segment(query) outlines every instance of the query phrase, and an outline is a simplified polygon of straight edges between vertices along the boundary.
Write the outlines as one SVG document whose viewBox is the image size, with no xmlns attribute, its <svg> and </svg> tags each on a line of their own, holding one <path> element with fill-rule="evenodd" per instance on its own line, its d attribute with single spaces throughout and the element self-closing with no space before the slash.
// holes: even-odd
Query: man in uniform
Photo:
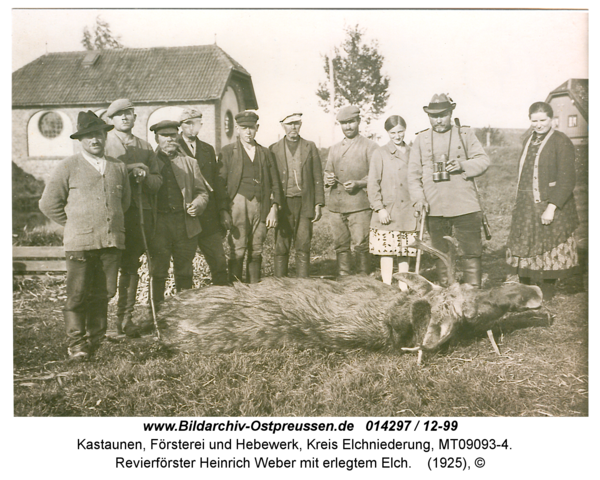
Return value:
<svg viewBox="0 0 600 480">
<path fill-rule="evenodd" d="M 118 99 L 111 103 L 106 112 L 106 116 L 115 129 L 108 133 L 105 151 L 107 155 L 122 161 L 127 165 L 132 193 L 132 205 L 125 215 L 125 250 L 122 254 L 118 290 L 117 315 L 117 332 L 134 337 L 139 335 L 139 330 L 133 322 L 132 317 L 137 295 L 139 260 L 146 249 L 141 230 L 140 201 L 143 214 L 143 221 L 146 238 L 150 239 L 154 229 L 155 204 L 156 194 L 162 183 L 156 154 L 149 143 L 133 135 L 132 131 L 136 118 L 133 105 L 129 99 Z"/>
<path fill-rule="evenodd" d="M 156 151 L 163 182 L 157 193 L 157 215 L 155 232 L 149 246 L 152 266 L 151 273 L 155 306 L 159 306 L 164 299 L 164 291 L 171 259 L 173 259 L 175 284 L 177 291 L 193 288 L 193 263 L 198 243 L 198 236 L 202 229 L 199 218 L 208 205 L 208 192 L 197 162 L 182 152 L 177 141 L 179 122 L 165 120 L 149 127 L 155 134 L 155 138 L 158 145 Z"/>
<path fill-rule="evenodd" d="M 40 209 L 47 217 L 64 226 L 64 240 L 67 274 L 66 284 L 67 298 L 64 313 L 69 357 L 75 361 L 85 360 L 95 352 L 104 338 L 107 328 L 107 313 L 109 299 L 115 295 L 121 250 L 125 248 L 124 214 L 130 205 L 130 184 L 126 165 L 120 161 L 105 155 L 106 132 L 114 128 L 100 119 L 91 111 L 78 113 L 77 130 L 70 138 L 81 141 L 82 151 L 60 162 L 47 185 L 39 202 Z"/>
<path fill-rule="evenodd" d="M 351 244 L 357 257 L 357 271 L 362 274 L 368 274 L 370 269 L 369 232 L 372 213 L 366 191 L 370 161 L 373 153 L 378 147 L 376 143 L 359 134 L 360 112 L 357 106 L 348 106 L 340 109 L 336 117 L 346 138 L 331 147 L 325 169 L 325 186 L 330 188 L 328 203 L 328 209 L 332 212 L 331 221 L 339 275 L 349 275 L 351 268 Z"/>
<path fill-rule="evenodd" d="M 277 226 L 278 207 L 281 203 L 278 172 L 269 150 L 256 142 L 255 138 L 258 128 L 258 115 L 251 111 L 242 111 L 235 116 L 237 141 L 224 147 L 219 155 L 220 175 L 225 183 L 228 196 L 228 211 L 224 215 L 224 225 L 229 230 L 228 240 L 230 249 L 229 270 L 231 280 L 242 280 L 242 275 L 244 258 L 247 253 L 247 280 L 251 283 L 260 282 L 263 245 L 266 236 L 267 228 L 273 228 Z"/>
<path fill-rule="evenodd" d="M 479 287 L 481 283 L 481 266 L 482 244 L 481 235 L 482 215 L 477 192 L 474 183 L 474 178 L 483 174 L 490 164 L 489 158 L 472 130 L 468 127 L 452 126 L 452 115 L 455 105 L 445 94 L 435 94 L 428 106 L 423 107 L 428 116 L 432 128 L 423 131 L 418 134 L 411 149 L 409 160 L 408 182 L 411 199 L 419 213 L 424 208 L 428 215 L 427 223 L 433 247 L 445 252 L 449 249 L 443 237 L 452 235 L 453 231 L 463 256 L 463 282 Z M 446 269 L 442 261 L 437 261 L 438 282 L 442 285 L 446 285 L 448 280 Z"/>
<path fill-rule="evenodd" d="M 278 225 L 275 232 L 274 276 L 279 277 L 287 276 L 290 246 L 293 239 L 296 251 L 296 277 L 309 277 L 310 247 L 312 236 L 312 224 L 320 219 L 322 215 L 321 209 L 324 204 L 323 174 L 320 157 L 315 143 L 302 138 L 299 133 L 302 124 L 301 113 L 286 115 L 280 122 L 285 132 L 284 138 L 269 147 L 275 158 L 283 193 Z"/>
<path fill-rule="evenodd" d="M 223 231 L 221 223 L 222 212 L 227 210 L 227 195 L 224 184 L 218 174 L 218 168 L 214 147 L 198 139 L 198 134 L 202 126 L 202 113 L 194 108 L 185 108 L 180 116 L 181 126 L 181 133 L 178 139 L 179 144 L 186 155 L 196 159 L 203 176 L 209 186 L 209 200 L 207 208 L 200 217 L 202 231 L 199 235 L 198 242 L 201 251 L 210 269 L 213 285 L 224 285 L 228 284 L 227 269 L 227 262 L 223 246 Z"/>
</svg>

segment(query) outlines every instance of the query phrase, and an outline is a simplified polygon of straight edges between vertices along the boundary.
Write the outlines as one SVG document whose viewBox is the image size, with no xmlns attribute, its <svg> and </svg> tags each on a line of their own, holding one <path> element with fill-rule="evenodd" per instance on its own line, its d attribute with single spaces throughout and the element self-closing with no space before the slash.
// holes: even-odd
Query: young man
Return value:
<svg viewBox="0 0 600 480">
<path fill-rule="evenodd" d="M 278 172 L 269 150 L 255 142 L 255 137 L 258 130 L 258 115 L 251 111 L 244 111 L 235 115 L 237 141 L 224 147 L 219 155 L 220 175 L 225 184 L 228 197 L 228 211 L 224 213 L 223 219 L 225 227 L 229 229 L 228 241 L 230 249 L 229 272 L 232 281 L 242 279 L 243 263 L 247 253 L 247 278 L 250 283 L 260 282 L 263 245 L 266 236 L 267 228 L 273 228 L 277 226 L 278 207 L 281 203 Z"/>
<path fill-rule="evenodd" d="M 294 113 L 284 117 L 280 122 L 285 132 L 284 138 L 268 147 L 275 158 L 283 194 L 278 226 L 275 231 L 274 276 L 279 277 L 287 276 L 290 247 L 293 239 L 296 252 L 296 277 L 309 277 L 310 249 L 313 226 L 322 216 L 321 210 L 324 203 L 324 193 L 321 161 L 316 145 L 300 136 L 300 129 L 302 125 L 301 113 Z"/>
<path fill-rule="evenodd" d="M 180 116 L 181 126 L 181 133 L 178 139 L 179 144 L 185 153 L 196 160 L 203 176 L 210 187 L 208 207 L 200 217 L 202 230 L 198 238 L 198 245 L 210 269 L 213 285 L 224 285 L 228 284 L 227 267 L 227 262 L 223 246 L 223 230 L 221 222 L 222 212 L 227 210 L 228 206 L 227 193 L 222 180 L 218 175 L 218 168 L 214 147 L 198 139 L 198 134 L 202 126 L 202 113 L 194 108 L 185 108 Z"/>
<path fill-rule="evenodd" d="M 452 125 L 452 115 L 455 105 L 445 94 L 435 94 L 428 106 L 423 107 L 429 118 L 431 128 L 418 133 L 410 152 L 408 178 L 410 196 L 417 210 L 428 212 L 427 224 L 433 247 L 444 252 L 449 248 L 443 237 L 454 235 L 463 254 L 463 281 L 477 287 L 481 286 L 482 273 L 481 268 L 482 242 L 481 237 L 482 213 L 473 179 L 486 171 L 490 163 L 489 158 L 472 130 L 468 127 L 459 128 Z M 438 282 L 442 285 L 446 285 L 448 280 L 446 268 L 442 261 L 437 261 Z M 447 163 L 442 171 L 444 159 Z"/>
<path fill-rule="evenodd" d="M 132 130 L 135 124 L 136 116 L 133 105 L 129 99 L 118 99 L 111 103 L 105 114 L 115 128 L 108 133 L 105 151 L 107 155 L 122 161 L 127 165 L 132 193 L 132 205 L 125 215 L 125 224 L 126 232 L 125 249 L 122 254 L 118 290 L 117 317 L 117 332 L 133 337 L 139 336 L 139 330 L 132 320 L 133 311 L 136 301 L 138 282 L 138 270 L 140 266 L 140 257 L 146 250 L 141 230 L 142 221 L 141 214 L 143 214 L 144 229 L 147 241 L 151 238 L 154 228 L 156 194 L 162 183 L 158 162 L 154 151 L 149 143 L 133 135 Z"/>
<path fill-rule="evenodd" d="M 67 300 L 64 312 L 69 358 L 79 361 L 87 359 L 99 348 L 107 329 L 107 312 L 109 299 L 115 295 L 121 250 L 125 249 L 125 236 L 124 215 L 130 205 L 130 186 L 126 164 L 105 155 L 106 132 L 114 128 L 100 119 L 91 111 L 78 113 L 77 130 L 70 138 L 80 140 L 82 151 L 60 162 L 45 189 L 39 204 L 41 210 L 47 217 L 64 226 L 64 239 L 67 273 Z"/>
<path fill-rule="evenodd" d="M 360 112 L 357 106 L 348 106 L 341 109 L 336 116 L 345 138 L 331 147 L 325 169 L 325 186 L 330 188 L 328 208 L 332 213 L 331 222 L 338 267 L 339 276 L 349 275 L 351 268 L 351 245 L 356 255 L 359 273 L 368 274 L 370 270 L 369 237 L 370 222 L 372 213 L 366 191 L 370 161 L 373 153 L 379 147 L 376 143 L 359 134 Z"/>
</svg>

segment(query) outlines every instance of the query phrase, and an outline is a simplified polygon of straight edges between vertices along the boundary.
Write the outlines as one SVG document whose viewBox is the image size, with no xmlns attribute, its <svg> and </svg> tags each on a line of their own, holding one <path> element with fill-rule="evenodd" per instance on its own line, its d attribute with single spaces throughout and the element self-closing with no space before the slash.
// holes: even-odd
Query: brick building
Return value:
<svg viewBox="0 0 600 480">
<path fill-rule="evenodd" d="M 568 135 L 572 142 L 576 145 L 588 144 L 588 79 L 569 79 L 554 90 L 547 96 L 546 103 L 550 104 L 554 112 L 553 122 L 556 129 Z"/>
</svg>

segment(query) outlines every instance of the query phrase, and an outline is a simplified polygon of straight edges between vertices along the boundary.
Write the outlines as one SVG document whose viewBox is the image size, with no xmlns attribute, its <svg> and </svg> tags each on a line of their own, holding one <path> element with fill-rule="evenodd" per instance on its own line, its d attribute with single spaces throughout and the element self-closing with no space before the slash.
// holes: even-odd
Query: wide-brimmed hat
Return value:
<svg viewBox="0 0 600 480">
<path fill-rule="evenodd" d="M 78 139 L 89 133 L 100 131 L 108 132 L 114 128 L 114 126 L 108 124 L 101 119 L 92 111 L 88 110 L 87 112 L 79 112 L 77 120 L 77 131 L 70 136 L 71 139 Z"/>
<path fill-rule="evenodd" d="M 429 114 L 437 114 L 445 112 L 454 109 L 456 105 L 447 95 L 442 93 L 443 94 L 434 94 L 428 106 L 423 107 L 424 111 Z"/>
</svg>

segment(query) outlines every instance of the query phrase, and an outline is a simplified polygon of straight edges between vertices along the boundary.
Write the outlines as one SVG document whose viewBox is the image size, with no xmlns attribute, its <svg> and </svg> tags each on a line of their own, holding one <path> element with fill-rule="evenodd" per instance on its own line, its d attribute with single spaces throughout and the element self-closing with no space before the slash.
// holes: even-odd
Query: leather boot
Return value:
<svg viewBox="0 0 600 480">
<path fill-rule="evenodd" d="M 448 273 L 446 265 L 442 260 L 438 259 L 436 261 L 436 269 L 438 280 L 438 284 L 443 287 L 447 287 L 448 285 Z"/>
<path fill-rule="evenodd" d="M 85 315 L 74 311 L 64 311 L 65 329 L 68 340 L 68 353 L 70 358 L 74 360 L 86 360 L 89 356 L 89 346 L 85 337 L 86 329 L 86 322 Z"/>
<path fill-rule="evenodd" d="M 481 288 L 482 276 L 481 257 L 476 257 L 472 258 L 463 258 L 463 283 L 472 285 L 477 288 Z"/>
<path fill-rule="evenodd" d="M 550 301 L 554 297 L 555 291 L 556 279 L 544 279 L 539 285 L 542 291 L 543 299 L 545 301 Z"/>
<path fill-rule="evenodd" d="M 364 275 L 369 275 L 370 271 L 371 263 L 371 254 L 368 252 L 359 252 L 356 254 L 357 260 L 357 269 L 359 274 Z"/>
<path fill-rule="evenodd" d="M 310 254 L 305 252 L 296 252 L 296 273 L 298 278 L 309 278 L 310 258 Z"/>
<path fill-rule="evenodd" d="M 262 256 L 258 256 L 249 259 L 248 266 L 248 271 L 249 283 L 251 284 L 260 283 L 261 274 Z"/>
<path fill-rule="evenodd" d="M 243 259 L 230 259 L 228 263 L 229 265 L 229 282 L 232 283 L 236 281 L 242 282 L 243 264 Z"/>
<path fill-rule="evenodd" d="M 130 337 L 134 338 L 139 336 L 139 330 L 132 320 L 133 313 L 136 302 L 139 278 L 137 274 L 133 275 L 129 275 L 129 282 L 126 291 L 126 303 L 123 312 L 123 316 L 119 319 L 119 313 L 117 313 L 118 321 L 120 320 L 122 333 Z M 120 289 L 119 294 L 120 296 Z"/>
<path fill-rule="evenodd" d="M 107 329 L 108 305 L 108 298 L 99 299 L 89 304 L 86 317 L 86 327 L 90 352 L 91 355 L 93 353 L 99 348 L 105 337 Z"/>
<path fill-rule="evenodd" d="M 350 275 L 351 265 L 351 252 L 341 252 L 337 254 L 337 258 L 338 276 L 346 276 Z"/>
<path fill-rule="evenodd" d="M 123 334 L 122 326 L 128 301 L 128 291 L 131 275 L 121 272 L 119 279 L 118 289 L 117 310 L 116 315 L 117 319 L 116 324 L 117 334 Z"/>
<path fill-rule="evenodd" d="M 275 255 L 274 258 L 274 277 L 288 277 L 288 267 L 289 255 Z"/>
</svg>

